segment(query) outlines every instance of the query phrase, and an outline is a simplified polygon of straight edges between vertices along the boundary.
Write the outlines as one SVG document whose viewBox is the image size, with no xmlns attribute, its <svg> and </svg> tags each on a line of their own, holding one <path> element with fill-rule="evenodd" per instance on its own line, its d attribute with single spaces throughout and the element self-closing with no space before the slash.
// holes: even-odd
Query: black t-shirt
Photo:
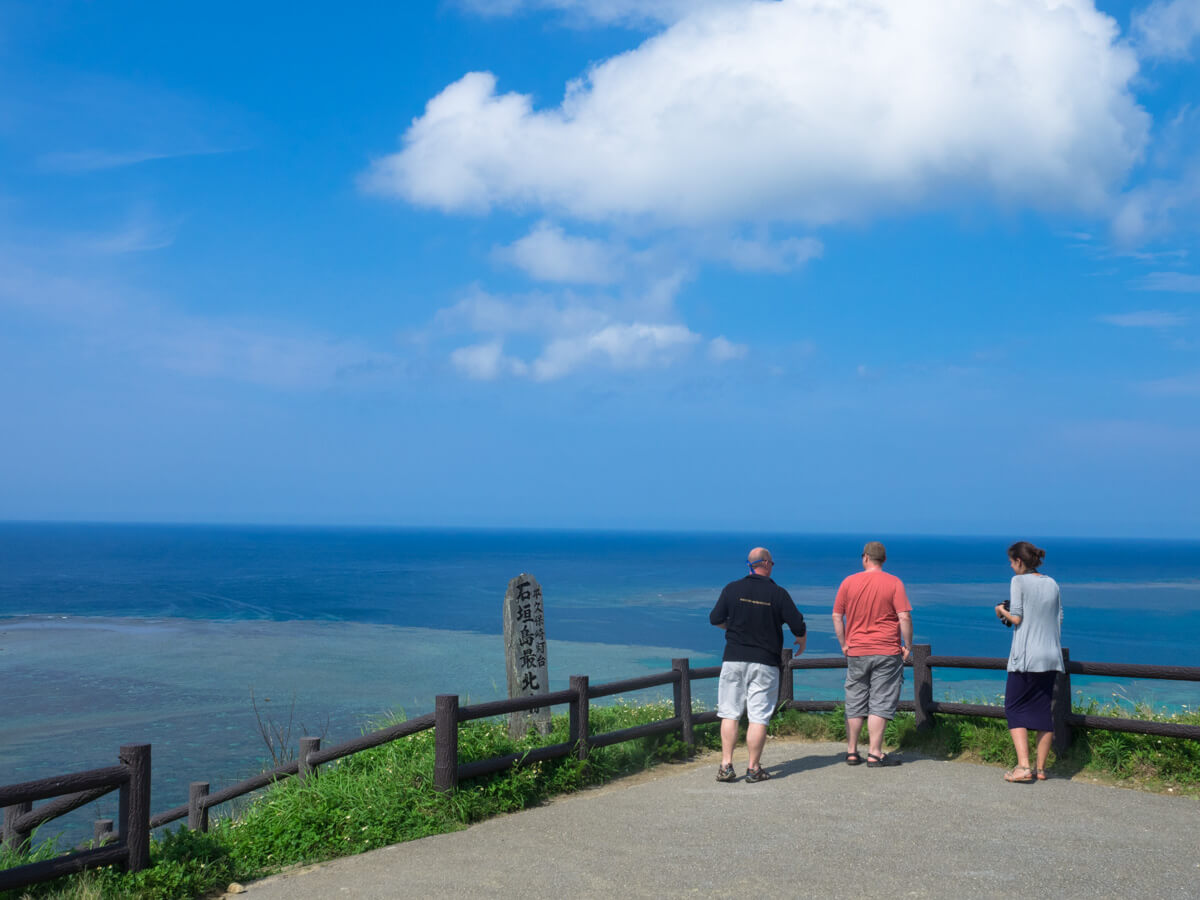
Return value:
<svg viewBox="0 0 1200 900">
<path fill-rule="evenodd" d="M 726 624 L 726 643 L 723 660 L 761 663 L 779 666 L 783 642 L 782 625 L 786 622 L 795 637 L 806 635 L 806 625 L 788 592 L 767 576 L 752 574 L 726 585 L 710 615 L 710 622 L 715 625 Z"/>
</svg>

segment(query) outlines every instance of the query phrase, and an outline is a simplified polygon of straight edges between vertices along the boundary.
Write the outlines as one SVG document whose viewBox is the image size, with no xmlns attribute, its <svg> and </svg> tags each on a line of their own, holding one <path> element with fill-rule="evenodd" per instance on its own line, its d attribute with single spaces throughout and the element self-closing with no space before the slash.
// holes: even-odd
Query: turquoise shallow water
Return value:
<svg viewBox="0 0 1200 900">
<path fill-rule="evenodd" d="M 293 736 L 323 731 L 327 744 L 358 735 L 370 720 L 395 709 L 414 716 L 430 710 L 436 693 L 458 693 L 464 701 L 497 699 L 504 689 L 500 610 L 507 579 L 527 570 L 540 579 L 545 593 L 552 687 L 564 687 L 571 673 L 606 681 L 667 669 L 673 656 L 689 656 L 697 666 L 718 661 L 722 638 L 706 615 L 723 583 L 741 575 L 745 550 L 761 541 L 776 552 L 776 579 L 789 589 L 810 623 L 809 655 L 837 655 L 829 612 L 838 581 L 856 567 L 862 540 L 852 537 L 402 531 L 0 524 L 0 784 L 113 763 L 122 743 L 150 742 L 154 748 L 155 811 L 185 802 L 188 781 L 209 780 L 215 788 L 260 770 L 266 754 L 249 696 L 276 722 L 293 721 Z M 1066 613 L 1065 640 L 1075 659 L 1194 665 L 1200 630 L 1200 543 L 1047 541 L 1047 571 L 1061 582 Z M 887 537 L 890 568 L 908 584 L 918 640 L 947 655 L 1005 656 L 1010 634 L 996 622 L 990 608 L 1007 594 L 1006 539 Z M 1106 701 L 1178 706 L 1200 704 L 1200 686 L 1169 682 L 1119 682 L 1076 679 L 1075 688 Z M 1003 691 L 1003 673 L 937 672 L 937 695 L 992 700 Z M 797 696 L 837 698 L 841 675 L 828 672 L 797 674 Z M 88 818 L 115 812 L 115 797 L 95 805 Z M 88 832 L 82 819 L 67 828 Z"/>
</svg>

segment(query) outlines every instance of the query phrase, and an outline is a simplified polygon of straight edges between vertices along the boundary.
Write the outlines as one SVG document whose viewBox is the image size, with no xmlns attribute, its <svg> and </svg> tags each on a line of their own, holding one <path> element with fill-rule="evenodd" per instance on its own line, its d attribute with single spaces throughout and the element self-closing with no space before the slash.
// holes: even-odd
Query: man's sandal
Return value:
<svg viewBox="0 0 1200 900">
<path fill-rule="evenodd" d="M 1006 782 L 1013 783 L 1033 783 L 1036 779 L 1034 771 L 1028 767 L 1017 766 L 1003 775 Z"/>
<path fill-rule="evenodd" d="M 868 767 L 884 767 L 899 766 L 901 763 L 899 759 L 894 756 L 884 753 L 878 756 L 868 753 L 866 763 Z"/>
<path fill-rule="evenodd" d="M 863 762 L 862 758 L 856 751 L 848 751 L 845 755 L 845 761 L 847 765 L 856 766 Z"/>
</svg>

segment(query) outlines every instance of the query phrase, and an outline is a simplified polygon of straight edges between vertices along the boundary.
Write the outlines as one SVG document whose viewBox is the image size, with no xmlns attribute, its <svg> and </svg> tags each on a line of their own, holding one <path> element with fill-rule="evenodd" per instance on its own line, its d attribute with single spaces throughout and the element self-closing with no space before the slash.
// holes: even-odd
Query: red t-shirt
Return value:
<svg viewBox="0 0 1200 900">
<path fill-rule="evenodd" d="M 902 652 L 898 613 L 912 611 L 902 581 L 894 575 L 876 569 L 863 571 L 845 578 L 838 589 L 833 610 L 834 616 L 845 616 L 847 656 L 881 655 L 896 655 Z"/>
</svg>

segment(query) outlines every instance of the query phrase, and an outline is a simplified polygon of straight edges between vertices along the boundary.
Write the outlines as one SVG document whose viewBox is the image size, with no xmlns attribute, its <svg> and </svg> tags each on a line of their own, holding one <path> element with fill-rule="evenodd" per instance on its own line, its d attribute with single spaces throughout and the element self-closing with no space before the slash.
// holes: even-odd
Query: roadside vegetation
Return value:
<svg viewBox="0 0 1200 900">
<path fill-rule="evenodd" d="M 488 817 L 533 806 L 553 796 L 594 785 L 668 761 L 688 758 L 688 748 L 672 734 L 593 749 L 587 762 L 563 758 L 463 782 L 453 795 L 438 794 L 432 786 L 434 747 L 432 730 L 333 763 L 305 782 L 290 779 L 265 792 L 236 818 L 215 819 L 207 834 L 175 829 L 152 841 L 150 869 L 132 875 L 106 868 L 0 896 L 0 900 L 151 900 L 200 897 L 219 893 L 231 883 L 251 880 L 291 866 L 353 854 L 407 840 L 457 830 Z M 1099 780 L 1176 794 L 1200 794 L 1200 742 L 1106 732 L 1077 732 L 1070 752 L 1062 759 L 1051 758 L 1051 777 L 1068 777 L 1083 773 Z M 933 729 L 918 734 L 911 714 L 900 714 L 885 734 L 888 744 L 923 756 L 1010 765 L 1014 751 L 1003 719 L 939 716 Z M 511 741 L 504 721 L 472 722 L 459 727 L 460 762 L 499 756 L 567 740 L 567 716 L 555 716 L 552 734 Z M 823 741 L 844 741 L 846 728 L 841 712 L 816 714 L 788 711 L 774 717 L 771 734 Z M 670 704 L 617 704 L 591 709 L 591 731 L 599 733 L 670 717 Z M 0 848 L 0 869 L 46 857 L 56 852 L 45 842 L 22 858 Z M 716 725 L 696 728 L 697 749 L 719 749 Z M 1164 717 L 1143 709 L 1140 716 L 1200 725 L 1200 714 L 1189 712 Z M 1100 714 L 1117 714 L 1093 704 L 1078 711 Z"/>
</svg>

